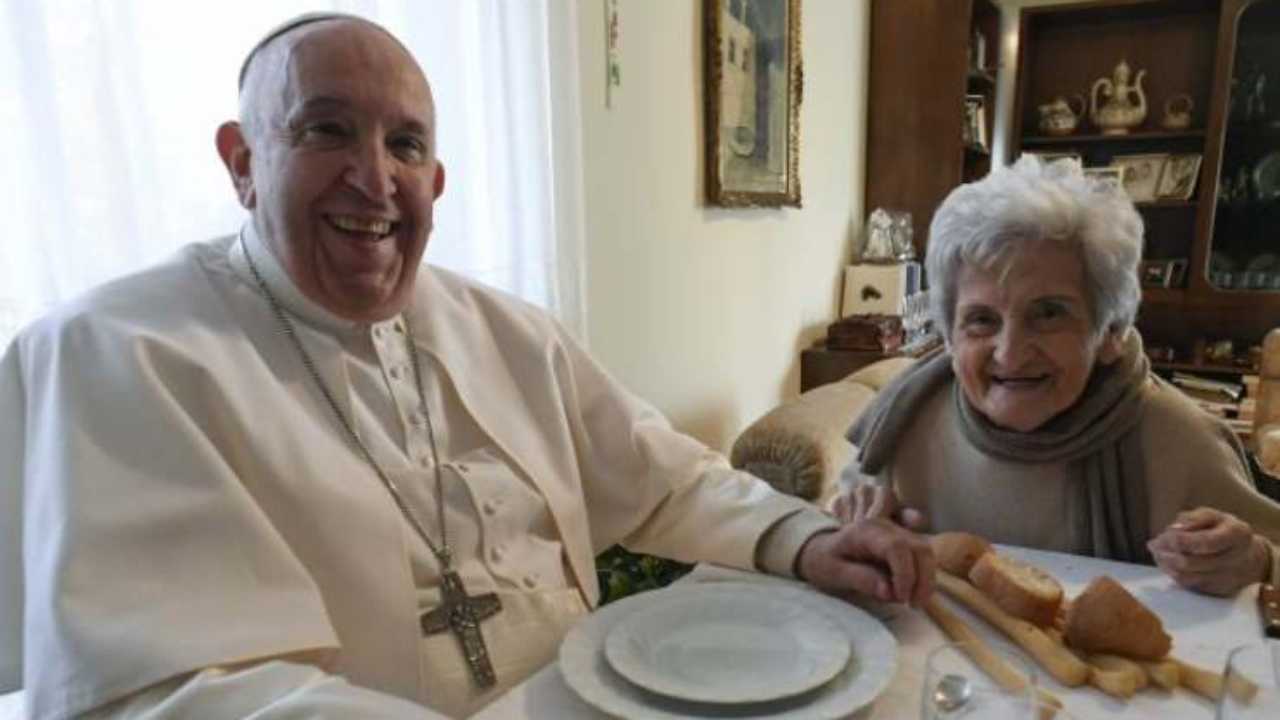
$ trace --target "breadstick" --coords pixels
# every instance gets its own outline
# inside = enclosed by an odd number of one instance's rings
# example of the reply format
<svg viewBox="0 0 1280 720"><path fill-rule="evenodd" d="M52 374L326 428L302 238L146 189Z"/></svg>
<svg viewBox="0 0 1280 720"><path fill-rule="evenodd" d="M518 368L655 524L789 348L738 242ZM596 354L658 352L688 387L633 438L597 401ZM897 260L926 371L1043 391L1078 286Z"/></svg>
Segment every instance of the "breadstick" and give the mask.
<svg viewBox="0 0 1280 720"><path fill-rule="evenodd" d="M1028 679L992 650L984 640L958 616L943 606L933 597L923 606L925 611L951 640L962 644L964 649L977 666L1003 688L1013 690L1024 687ZM1056 696L1042 688L1037 687L1036 692L1039 700L1046 709L1041 712L1041 720L1051 720L1062 707L1062 703Z"/></svg>
<svg viewBox="0 0 1280 720"><path fill-rule="evenodd" d="M1176 661L1168 659L1157 661L1135 661L1143 668L1151 682L1165 690L1171 690L1179 685L1180 679L1179 667Z"/></svg>
<svg viewBox="0 0 1280 720"><path fill-rule="evenodd" d="M1181 685L1211 701L1217 701L1223 692L1224 680L1223 675L1197 666L1175 658L1169 658L1178 665ZM1239 700L1246 703L1251 701L1258 691L1258 686L1247 679L1234 675L1227 686L1228 691Z"/></svg>
<svg viewBox="0 0 1280 720"><path fill-rule="evenodd" d="M950 595L984 618L1030 654L1043 668L1059 682L1070 687L1076 687L1088 682L1090 673L1089 666L1033 624L1010 615L967 582L940 570L937 574L937 585Z"/></svg>
<svg viewBox="0 0 1280 720"><path fill-rule="evenodd" d="M1090 667L1090 684L1108 694L1121 699L1127 699L1147 684L1146 672L1133 661L1119 656L1100 654L1088 655Z"/></svg>

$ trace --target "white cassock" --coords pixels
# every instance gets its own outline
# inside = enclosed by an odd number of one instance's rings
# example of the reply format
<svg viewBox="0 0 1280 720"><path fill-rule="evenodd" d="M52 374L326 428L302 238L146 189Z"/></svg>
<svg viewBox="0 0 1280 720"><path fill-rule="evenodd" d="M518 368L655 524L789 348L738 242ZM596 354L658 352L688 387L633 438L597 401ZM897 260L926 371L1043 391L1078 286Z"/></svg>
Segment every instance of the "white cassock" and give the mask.
<svg viewBox="0 0 1280 720"><path fill-rule="evenodd" d="M0 363L0 692L24 688L32 717L64 717L94 708L117 717L274 716L307 711L316 716L425 717L424 704L456 717L470 713L550 660L569 625L598 601L593 556L615 543L677 559L785 572L804 539L832 523L805 504L728 467L721 456L672 429L658 413L620 387L541 310L437 268L423 266L407 313L371 326L340 320L303 298L250 229L243 244L231 238L190 246L167 263L100 288L21 333ZM439 567L328 407L247 270L246 249L294 321L327 386L434 540L441 538L427 413L437 436L449 543L469 594L498 593L504 610L480 624L500 685L483 693L474 688L456 636L420 634L419 615L440 604ZM404 324L418 345L427 408L419 403Z"/></svg>

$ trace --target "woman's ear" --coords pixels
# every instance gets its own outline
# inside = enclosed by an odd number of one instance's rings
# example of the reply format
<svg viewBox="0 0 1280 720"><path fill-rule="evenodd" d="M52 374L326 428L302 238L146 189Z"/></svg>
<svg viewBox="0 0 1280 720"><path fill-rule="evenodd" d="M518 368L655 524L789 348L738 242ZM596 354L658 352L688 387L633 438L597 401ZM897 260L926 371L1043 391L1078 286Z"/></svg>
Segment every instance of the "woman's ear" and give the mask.
<svg viewBox="0 0 1280 720"><path fill-rule="evenodd" d="M250 167L251 152L240 124L234 121L228 121L219 126L215 139L217 150L229 174L241 205L247 209L252 209L256 204L256 194L254 189Z"/></svg>
<svg viewBox="0 0 1280 720"><path fill-rule="evenodd" d="M1096 357L1097 362L1102 365L1109 365L1120 359L1124 352L1124 341L1127 336L1128 330L1106 329L1104 333Z"/></svg>

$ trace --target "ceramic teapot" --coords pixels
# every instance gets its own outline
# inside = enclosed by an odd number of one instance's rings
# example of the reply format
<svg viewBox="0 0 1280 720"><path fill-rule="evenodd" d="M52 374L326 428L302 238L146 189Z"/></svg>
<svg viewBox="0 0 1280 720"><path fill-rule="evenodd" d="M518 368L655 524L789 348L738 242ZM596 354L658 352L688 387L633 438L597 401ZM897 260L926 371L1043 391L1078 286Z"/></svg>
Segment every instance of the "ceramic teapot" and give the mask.
<svg viewBox="0 0 1280 720"><path fill-rule="evenodd" d="M1083 96L1076 94L1066 98L1060 96L1048 103L1037 106L1040 115L1039 126L1041 131L1047 135L1066 135L1075 131L1080 119L1085 113L1087 106ZM1077 101L1078 109L1072 106L1071 100Z"/></svg>
<svg viewBox="0 0 1280 720"><path fill-rule="evenodd" d="M1138 127L1144 120L1147 113L1147 100L1141 84L1146 70L1140 70L1130 83L1131 68L1123 58L1115 68L1111 78L1100 78L1093 83L1090 95L1090 119L1106 135L1127 134L1131 128Z"/></svg>
<svg viewBox="0 0 1280 720"><path fill-rule="evenodd" d="M1167 99L1164 105L1164 115L1160 123L1167 130L1180 130L1188 128L1191 122L1191 115L1194 105L1192 98L1186 94L1178 94Z"/></svg>

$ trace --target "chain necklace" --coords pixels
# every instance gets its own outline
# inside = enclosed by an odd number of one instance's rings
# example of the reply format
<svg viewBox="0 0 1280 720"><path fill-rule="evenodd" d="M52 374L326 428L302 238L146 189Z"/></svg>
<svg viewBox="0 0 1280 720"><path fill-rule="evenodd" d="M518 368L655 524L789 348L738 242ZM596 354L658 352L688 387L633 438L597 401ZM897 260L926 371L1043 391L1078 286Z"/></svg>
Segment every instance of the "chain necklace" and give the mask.
<svg viewBox="0 0 1280 720"><path fill-rule="evenodd" d="M283 332L297 351L306 370L321 392L330 408L351 441L375 472L401 512L441 564L444 572L452 570L452 551L448 543L443 496L443 483L432 421L426 403L417 348L408 321L404 322L409 352L422 412L425 419L433 464L438 515L441 532L441 541L439 545L432 541L421 522L405 501L397 485L374 459L369 449L346 416L320 374L311 356L300 341L294 324L259 272L246 246L244 251L248 266L258 286L266 298Z"/></svg>
<svg viewBox="0 0 1280 720"><path fill-rule="evenodd" d="M370 451L340 407L297 334L294 324L259 272L247 247L241 242L249 269L267 301L283 332L291 341L308 373L322 393L330 408L351 441L375 472L401 512L441 565L441 605L420 615L421 631L428 635L451 630L460 643L473 680L481 689L495 686L496 678L478 622L501 611L501 603L495 592L469 596L457 572L452 567L452 552L448 542L444 504L442 475L432 421L426 402L419 356L409 322L403 322L421 410L426 423L434 470L441 539L439 546L432 541L422 524L403 498L398 487L374 459Z"/></svg>

